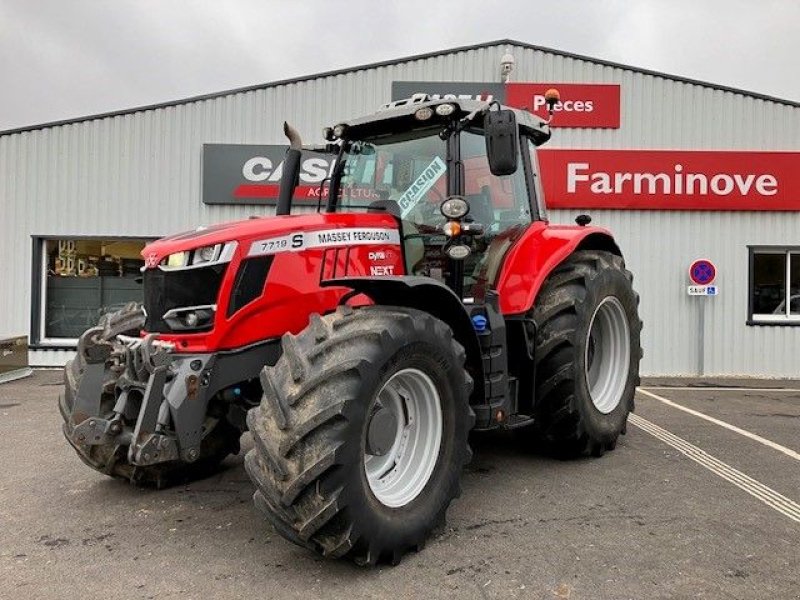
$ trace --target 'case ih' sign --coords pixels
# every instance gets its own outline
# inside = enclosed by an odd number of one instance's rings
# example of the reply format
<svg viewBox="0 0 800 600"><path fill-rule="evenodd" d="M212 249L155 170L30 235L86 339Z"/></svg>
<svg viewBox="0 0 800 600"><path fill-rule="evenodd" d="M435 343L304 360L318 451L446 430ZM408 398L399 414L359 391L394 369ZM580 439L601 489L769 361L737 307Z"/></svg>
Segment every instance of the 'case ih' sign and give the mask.
<svg viewBox="0 0 800 600"><path fill-rule="evenodd" d="M392 83L391 96L393 101L412 97L415 94L422 93L430 95L433 99L446 98L471 99L485 101L495 100L501 104L506 104L506 84L491 82L468 82L416 81L395 81Z"/></svg>
<svg viewBox="0 0 800 600"><path fill-rule="evenodd" d="M205 204L276 205L287 146L276 145L203 144L203 176L202 199ZM333 156L304 151L301 164L300 180L294 196L298 204L316 205L319 199L320 187L324 179L328 177L334 160Z"/></svg>
<svg viewBox="0 0 800 600"><path fill-rule="evenodd" d="M753 211L800 211L800 153L770 152L606 150L541 149L538 154L547 205L554 209L691 210ZM278 145L205 144L203 155L203 203L210 204L276 205L286 147ZM334 159L331 155L304 153L301 164L300 181L294 196L296 205L317 206L320 198L320 186L331 171ZM362 189L365 202L372 200L369 188Z"/></svg>
<svg viewBox="0 0 800 600"><path fill-rule="evenodd" d="M554 116L550 126L555 127L596 128L620 128L620 86L615 84L532 83L509 83L506 87L506 104L512 107L525 109L545 119L548 115L545 99L545 92L552 87L559 91L561 99L554 107Z"/></svg>

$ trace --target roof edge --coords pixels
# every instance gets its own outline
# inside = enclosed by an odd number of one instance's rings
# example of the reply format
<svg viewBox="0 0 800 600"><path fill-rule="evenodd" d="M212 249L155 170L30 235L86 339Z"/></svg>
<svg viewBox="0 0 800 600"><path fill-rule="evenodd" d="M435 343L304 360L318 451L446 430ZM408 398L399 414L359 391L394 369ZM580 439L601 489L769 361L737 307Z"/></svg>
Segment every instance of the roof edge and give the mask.
<svg viewBox="0 0 800 600"><path fill-rule="evenodd" d="M746 96L793 107L800 108L800 102L790 100L742 89L633 66L579 54L537 45L506 38L502 39L444 49L312 74L224 90L219 92L207 93L164 102L145 105L36 124L0 131L0 136L10 135L65 125L73 124L171 107L279 86L349 73L394 65L415 60L422 60L433 57L495 46L509 45L552 54L643 74Z"/></svg>
<svg viewBox="0 0 800 600"><path fill-rule="evenodd" d="M748 96L753 98L785 105L800 109L800 102L721 84L672 74L655 70L633 66L608 60L527 43L514 40L503 40L496 43L506 43L537 51L546 52L566 57L630 71L683 83L705 87L731 93Z"/></svg>

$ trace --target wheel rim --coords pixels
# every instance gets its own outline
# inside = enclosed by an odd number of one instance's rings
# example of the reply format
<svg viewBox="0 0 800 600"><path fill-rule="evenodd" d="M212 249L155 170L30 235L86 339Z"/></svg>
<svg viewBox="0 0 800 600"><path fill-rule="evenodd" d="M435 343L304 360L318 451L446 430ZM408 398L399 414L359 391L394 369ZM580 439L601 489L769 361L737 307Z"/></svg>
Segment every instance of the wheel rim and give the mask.
<svg viewBox="0 0 800 600"><path fill-rule="evenodd" d="M443 425L439 393L432 379L421 370L409 368L397 372L386 382L376 396L376 405L393 413L394 421L383 419L383 423L393 423L395 432L384 454L372 454L368 446L365 451L364 462L367 479L372 493L384 505L393 508L405 506L420 494L429 480L437 463L443 432Z"/></svg>
<svg viewBox="0 0 800 600"><path fill-rule="evenodd" d="M585 354L585 376L592 402L597 410L604 414L612 412L620 403L626 386L630 365L630 341L628 320L624 309L618 298L609 295L598 305L593 315L587 335Z"/></svg>

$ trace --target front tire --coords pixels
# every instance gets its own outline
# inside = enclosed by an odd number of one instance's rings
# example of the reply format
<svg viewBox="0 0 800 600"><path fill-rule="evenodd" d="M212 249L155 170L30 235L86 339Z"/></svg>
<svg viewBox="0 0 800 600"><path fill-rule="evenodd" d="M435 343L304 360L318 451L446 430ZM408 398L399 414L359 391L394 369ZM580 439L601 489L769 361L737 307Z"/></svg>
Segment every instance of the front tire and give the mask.
<svg viewBox="0 0 800 600"><path fill-rule="evenodd" d="M468 403L472 380L464 369L465 353L446 324L425 312L403 308L375 306L354 310L346 306L327 316L312 315L310 325L298 335L283 336L283 353L276 365L262 372L264 395L260 406L249 411L248 422L255 444L246 457L246 468L257 489L254 495L255 504L286 539L330 557L348 557L360 564L397 563L408 550L421 548L433 529L444 524L446 508L460 493L460 474L471 455L466 439L475 419Z"/></svg>
<svg viewBox="0 0 800 600"><path fill-rule="evenodd" d="M608 251L577 251L556 268L544 284L532 313L536 327L535 429L539 443L552 453L565 458L588 454L599 456L615 447L619 435L625 431L628 414L633 410L635 389L639 382L639 364L642 354L640 344L641 322L638 315L638 296L633 290L631 273L626 270L622 258Z"/></svg>

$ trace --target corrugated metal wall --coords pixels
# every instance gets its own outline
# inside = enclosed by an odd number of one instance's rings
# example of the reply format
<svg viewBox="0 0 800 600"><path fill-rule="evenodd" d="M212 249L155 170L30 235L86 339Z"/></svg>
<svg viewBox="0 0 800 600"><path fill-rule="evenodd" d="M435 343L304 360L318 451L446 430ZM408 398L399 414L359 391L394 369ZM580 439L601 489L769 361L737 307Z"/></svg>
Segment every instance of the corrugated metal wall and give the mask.
<svg viewBox="0 0 800 600"><path fill-rule="evenodd" d="M321 126L372 110L389 99L391 83L396 80L496 81L504 46L489 46L119 116L0 136L0 332L29 332L31 295L31 235L154 236L271 210L259 207L207 206L200 202L202 143L282 143L281 124L285 118L298 125L309 141L318 141ZM593 211L594 220L615 230L636 274L645 324L645 374L691 374L698 364L695 302L685 296L685 270L692 259L702 254L718 261L722 296L707 303L705 363L707 374L799 375L800 327L746 327L747 279L747 244L800 243L800 214L786 214ZM622 84L622 127L617 130L585 129L557 130L551 146L581 148L800 150L800 108L533 49L513 47L516 63L513 80ZM36 364L61 364L68 353L35 351L31 360ZM568 221L580 211L556 211L553 220Z"/></svg>

